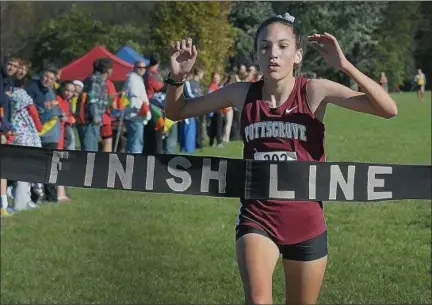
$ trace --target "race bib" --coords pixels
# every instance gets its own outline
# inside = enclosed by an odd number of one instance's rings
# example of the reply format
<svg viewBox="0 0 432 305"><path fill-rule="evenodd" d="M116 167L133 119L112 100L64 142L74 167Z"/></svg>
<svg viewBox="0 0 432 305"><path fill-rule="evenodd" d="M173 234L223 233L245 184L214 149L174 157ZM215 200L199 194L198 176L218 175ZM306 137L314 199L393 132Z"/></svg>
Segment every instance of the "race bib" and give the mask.
<svg viewBox="0 0 432 305"><path fill-rule="evenodd" d="M254 155L254 160L274 161L277 162L289 161L293 161L297 160L297 156L295 152L285 151L274 151L270 152L256 152Z"/></svg>

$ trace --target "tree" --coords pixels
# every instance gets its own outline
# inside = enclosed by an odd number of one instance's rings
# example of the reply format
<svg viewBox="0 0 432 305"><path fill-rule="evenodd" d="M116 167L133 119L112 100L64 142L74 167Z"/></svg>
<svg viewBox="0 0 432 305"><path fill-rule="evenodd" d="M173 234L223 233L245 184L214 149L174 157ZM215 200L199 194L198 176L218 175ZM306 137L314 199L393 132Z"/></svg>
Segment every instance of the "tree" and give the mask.
<svg viewBox="0 0 432 305"><path fill-rule="evenodd" d="M420 2L390 2L387 8L383 13L383 20L377 29L374 34L378 39L379 43L374 48L371 53L370 67L371 74L378 77L380 72L385 72L389 80L389 88L392 89L397 85L402 85L407 75L412 75L416 72L414 62L414 37L418 27Z"/></svg>
<svg viewBox="0 0 432 305"><path fill-rule="evenodd" d="M48 21L44 26L35 47L33 61L41 66L45 60L60 60L64 64L69 62L83 55L96 45L101 44L111 51L117 50L122 46L126 44L130 45L140 52L141 48L140 43L143 39L141 31L137 28L129 24L117 25L104 24L100 21L93 19L90 10L78 5L73 5L69 11L62 15Z"/></svg>
<svg viewBox="0 0 432 305"><path fill-rule="evenodd" d="M159 2L155 8L150 22L155 26L152 35L152 42L154 46L154 50L160 53L163 63L167 63L169 59L169 52L170 44L178 40L191 37L196 45L199 53L197 61L197 65L199 66L206 72L204 82L207 84L210 78L210 73L214 71L223 72L228 56L232 53L233 40L236 34L235 30L229 22L228 18L231 10L231 2Z"/></svg>
<svg viewBox="0 0 432 305"><path fill-rule="evenodd" d="M315 33L329 32L336 37L348 58L355 64L362 69L368 68L367 64L371 55L370 51L378 43L379 39L374 35L383 20L382 14L388 4L375 2L272 2L274 11L278 14L283 14L287 12L296 17L295 21L305 36ZM321 75L325 75L340 81L343 81L343 75L329 69L316 51L306 52L303 62L303 71L314 71Z"/></svg>
<svg viewBox="0 0 432 305"><path fill-rule="evenodd" d="M244 64L251 65L254 61L253 55L254 45L253 45L255 34L260 24L266 19L274 15L271 3L269 2L234 2L229 19L231 23L237 30L237 35L235 39L235 55L231 58L231 62L237 64Z"/></svg>
<svg viewBox="0 0 432 305"><path fill-rule="evenodd" d="M432 88L432 62L431 58L432 50L432 40L429 38L432 37L432 2L422 2L420 5L420 12L418 20L418 30L416 34L415 49L414 55L415 59L415 68L421 68L426 75L427 78L426 83L426 88ZM414 71L408 71L412 73Z"/></svg>
<svg viewBox="0 0 432 305"><path fill-rule="evenodd" d="M41 2L27 1L19 1L15 2L9 1L1 1L0 6L0 22L1 26L0 41L0 53L2 58L6 55L24 56L25 58L31 52L34 44L37 40L43 22L51 16L56 14L70 5L69 3L59 2L61 3L53 3L48 6Z"/></svg>

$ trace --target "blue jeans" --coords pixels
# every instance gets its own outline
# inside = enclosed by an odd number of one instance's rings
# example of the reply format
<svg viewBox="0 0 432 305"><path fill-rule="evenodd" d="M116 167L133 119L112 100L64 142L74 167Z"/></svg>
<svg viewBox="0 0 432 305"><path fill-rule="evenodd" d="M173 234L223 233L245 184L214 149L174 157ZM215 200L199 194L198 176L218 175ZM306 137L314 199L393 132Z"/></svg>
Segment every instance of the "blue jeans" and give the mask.
<svg viewBox="0 0 432 305"><path fill-rule="evenodd" d="M98 142L100 134L100 125L93 124L90 124L86 125L77 125L77 130L79 135L81 146L81 150L84 151L93 151L97 152L98 150Z"/></svg>
<svg viewBox="0 0 432 305"><path fill-rule="evenodd" d="M163 143L164 147L164 152L167 154L175 154L176 150L177 150L178 136L178 123L173 125L170 127L168 134L165 138Z"/></svg>
<svg viewBox="0 0 432 305"><path fill-rule="evenodd" d="M126 153L138 154L142 154L144 146L144 124L142 120L125 120L124 122L127 130L127 134Z"/></svg>
<svg viewBox="0 0 432 305"><path fill-rule="evenodd" d="M178 128L180 147L180 151L183 152L195 152L196 148L196 123L195 118L187 118L188 122L185 120L178 123L179 124Z"/></svg>

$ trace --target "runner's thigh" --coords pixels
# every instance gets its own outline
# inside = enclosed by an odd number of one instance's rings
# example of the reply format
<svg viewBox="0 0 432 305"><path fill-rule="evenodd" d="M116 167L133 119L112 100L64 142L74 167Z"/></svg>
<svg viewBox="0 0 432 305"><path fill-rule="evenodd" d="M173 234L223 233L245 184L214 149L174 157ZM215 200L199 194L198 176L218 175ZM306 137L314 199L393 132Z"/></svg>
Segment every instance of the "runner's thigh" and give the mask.
<svg viewBox="0 0 432 305"><path fill-rule="evenodd" d="M275 243L262 231L264 233L259 232L260 230L256 229L257 233L247 233L238 238L236 244L237 260L244 290L246 303L261 304L272 304L272 281L273 273L279 257L279 250Z"/></svg>

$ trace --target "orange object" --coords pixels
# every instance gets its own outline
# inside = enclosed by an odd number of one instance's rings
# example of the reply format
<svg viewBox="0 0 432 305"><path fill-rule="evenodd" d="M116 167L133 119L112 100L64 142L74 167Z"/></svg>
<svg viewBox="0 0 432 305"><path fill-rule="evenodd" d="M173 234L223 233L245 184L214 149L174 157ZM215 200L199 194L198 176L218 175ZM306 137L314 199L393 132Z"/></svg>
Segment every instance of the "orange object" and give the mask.
<svg viewBox="0 0 432 305"><path fill-rule="evenodd" d="M231 107L225 107L227 108L223 108L222 111L224 114L227 114L229 111L230 113Z"/></svg>
<svg viewBox="0 0 432 305"><path fill-rule="evenodd" d="M164 127L164 120L161 116L160 118L158 118L157 122L156 120L155 129L156 131L159 130Z"/></svg>
<svg viewBox="0 0 432 305"><path fill-rule="evenodd" d="M149 104L144 102L139 112L139 115L142 116L146 116L149 111L150 111L150 107Z"/></svg>
<svg viewBox="0 0 432 305"><path fill-rule="evenodd" d="M78 114L75 114L75 118L77 123L81 123L81 124L85 123L85 106L87 97L87 93L85 92L84 92L78 97L77 107L79 107L79 111Z"/></svg>

